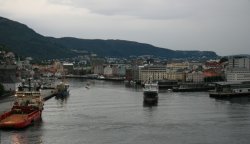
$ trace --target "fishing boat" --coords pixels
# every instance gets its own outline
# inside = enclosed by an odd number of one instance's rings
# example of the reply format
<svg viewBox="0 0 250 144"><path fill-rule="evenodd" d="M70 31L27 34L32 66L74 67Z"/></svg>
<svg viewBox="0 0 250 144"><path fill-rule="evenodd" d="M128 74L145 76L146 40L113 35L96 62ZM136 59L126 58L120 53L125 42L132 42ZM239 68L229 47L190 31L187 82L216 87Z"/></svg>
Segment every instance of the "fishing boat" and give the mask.
<svg viewBox="0 0 250 144"><path fill-rule="evenodd" d="M219 82L215 83L215 90L209 93L209 96L214 98L223 99L231 98L244 97L250 97L250 82L248 81L244 81L246 82Z"/></svg>
<svg viewBox="0 0 250 144"><path fill-rule="evenodd" d="M144 104L157 104L158 102L158 90L159 92L158 84L156 83L148 82L150 83L146 83L144 84L143 93L144 97L143 97L144 99L143 100Z"/></svg>
<svg viewBox="0 0 250 144"><path fill-rule="evenodd" d="M40 91L17 91L15 94L14 104L13 105L10 111L6 112L1 115L0 116L0 128L16 128L16 129L20 128L24 128L41 119L42 112L44 103L43 102Z"/></svg>

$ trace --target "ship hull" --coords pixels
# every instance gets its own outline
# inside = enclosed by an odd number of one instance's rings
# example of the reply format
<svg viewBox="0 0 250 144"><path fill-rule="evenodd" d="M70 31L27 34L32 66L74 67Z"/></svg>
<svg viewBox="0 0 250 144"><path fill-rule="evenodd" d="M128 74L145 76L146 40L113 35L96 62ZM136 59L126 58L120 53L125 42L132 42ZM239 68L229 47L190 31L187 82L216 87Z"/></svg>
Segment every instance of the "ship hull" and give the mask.
<svg viewBox="0 0 250 144"><path fill-rule="evenodd" d="M11 111L7 112L1 115L0 118L0 128L10 128L19 129L27 127L37 121L41 119L42 110L36 110L31 112L27 114L20 114L23 112L21 111L18 113L14 112L14 110Z"/></svg>
<svg viewBox="0 0 250 144"><path fill-rule="evenodd" d="M144 94L144 97L143 102L147 104L153 104L158 103L158 93L154 91L146 91L142 94Z"/></svg>
<svg viewBox="0 0 250 144"><path fill-rule="evenodd" d="M173 88L172 91L175 92L200 92L212 90L215 89L213 87L209 87L207 88L182 88L184 89L178 88Z"/></svg>

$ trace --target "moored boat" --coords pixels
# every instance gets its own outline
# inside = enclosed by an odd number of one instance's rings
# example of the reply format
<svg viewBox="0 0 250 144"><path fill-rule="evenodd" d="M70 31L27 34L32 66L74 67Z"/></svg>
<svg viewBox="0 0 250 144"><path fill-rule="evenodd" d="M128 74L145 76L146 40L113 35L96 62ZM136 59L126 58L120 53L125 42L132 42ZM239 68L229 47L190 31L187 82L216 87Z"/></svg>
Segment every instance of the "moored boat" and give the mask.
<svg viewBox="0 0 250 144"><path fill-rule="evenodd" d="M196 92L207 91L215 89L213 88L215 87L204 83L182 83L177 87L173 87L172 91L175 92Z"/></svg>
<svg viewBox="0 0 250 144"><path fill-rule="evenodd" d="M65 83L66 82L61 82L61 83L57 85L57 92L56 96L59 96L64 97L69 95L69 84Z"/></svg>
<svg viewBox="0 0 250 144"><path fill-rule="evenodd" d="M30 125L34 122L39 120L41 118L43 107L43 100L41 97L41 93L38 91L17 91L15 95L15 98L14 103L10 111L3 113L5 114L0 115L0 128L24 128Z"/></svg>
<svg viewBox="0 0 250 144"><path fill-rule="evenodd" d="M173 87L178 87L179 86L178 81L172 80L159 80L158 83L159 89L173 89Z"/></svg>

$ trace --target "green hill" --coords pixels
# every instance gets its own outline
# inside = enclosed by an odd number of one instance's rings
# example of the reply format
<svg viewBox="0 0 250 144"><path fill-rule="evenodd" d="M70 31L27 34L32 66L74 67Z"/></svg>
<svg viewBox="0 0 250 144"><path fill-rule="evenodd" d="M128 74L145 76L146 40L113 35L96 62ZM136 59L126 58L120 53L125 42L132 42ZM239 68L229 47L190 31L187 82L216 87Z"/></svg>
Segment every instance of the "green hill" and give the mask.
<svg viewBox="0 0 250 144"><path fill-rule="evenodd" d="M24 56L30 56L37 59L47 59L62 58L71 57L79 55L79 51L86 51L89 53L94 53L100 56L119 57L124 57L146 55L151 55L168 58L187 58L192 57L196 58L204 56L208 58L218 57L215 52L207 51L176 51L168 49L163 48L159 48L151 45L136 42L121 40L94 40L80 39L68 37L60 38L46 37L41 35L37 33L33 30L25 25L2 17L0 17L0 45L4 45L9 48L14 52L19 55Z"/></svg>

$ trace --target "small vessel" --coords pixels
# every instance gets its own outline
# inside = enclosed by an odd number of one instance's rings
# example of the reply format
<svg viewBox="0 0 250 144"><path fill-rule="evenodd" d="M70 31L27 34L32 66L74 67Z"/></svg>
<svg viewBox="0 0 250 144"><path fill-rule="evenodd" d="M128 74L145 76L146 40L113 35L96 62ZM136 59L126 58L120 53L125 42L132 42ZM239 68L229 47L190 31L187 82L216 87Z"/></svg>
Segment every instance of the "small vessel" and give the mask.
<svg viewBox="0 0 250 144"><path fill-rule="evenodd" d="M229 98L246 97L250 96L250 82L248 81L244 81L246 82L234 82L236 83L230 82L219 82L215 83L215 90L209 93L210 98L211 97L225 99Z"/></svg>
<svg viewBox="0 0 250 144"><path fill-rule="evenodd" d="M56 94L57 93L56 84L56 80L51 78L42 78L38 80L29 79L29 80L22 83L22 85L19 85L18 89L20 90L18 91L31 91L29 90L33 89L37 91L40 91L41 95L41 97L45 100L49 99L50 98Z"/></svg>
<svg viewBox="0 0 250 144"><path fill-rule="evenodd" d="M0 128L24 128L41 119L42 112L44 103L43 102L40 91L17 91L15 95L15 98L14 103L10 111L6 112L1 115L0 116Z"/></svg>
<svg viewBox="0 0 250 144"><path fill-rule="evenodd" d="M175 92L197 92L206 91L213 90L214 88L214 86L206 84L207 83L182 83L177 87L173 87L172 91Z"/></svg>
<svg viewBox="0 0 250 144"><path fill-rule="evenodd" d="M104 80L106 78L102 75L100 75L96 78L99 80Z"/></svg>
<svg viewBox="0 0 250 144"><path fill-rule="evenodd" d="M144 97L143 97L144 99L143 100L144 104L157 104L158 102L158 93L159 89L158 87L158 83L154 83L150 82L149 83L145 83L144 85L143 92Z"/></svg>
<svg viewBox="0 0 250 144"><path fill-rule="evenodd" d="M173 89L173 87L178 87L179 86L178 81L174 80L160 80L158 81L159 89Z"/></svg>
<svg viewBox="0 0 250 144"><path fill-rule="evenodd" d="M57 93L57 91L56 87L57 83L55 78L48 78L50 77L41 79L42 81L42 82L39 87L39 89L41 93L42 98L46 100L53 96Z"/></svg>
<svg viewBox="0 0 250 144"><path fill-rule="evenodd" d="M64 83L66 82L60 82L62 83L58 84L56 90L57 88L57 92L56 96L59 96L64 97L69 95L69 84Z"/></svg>

